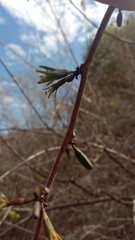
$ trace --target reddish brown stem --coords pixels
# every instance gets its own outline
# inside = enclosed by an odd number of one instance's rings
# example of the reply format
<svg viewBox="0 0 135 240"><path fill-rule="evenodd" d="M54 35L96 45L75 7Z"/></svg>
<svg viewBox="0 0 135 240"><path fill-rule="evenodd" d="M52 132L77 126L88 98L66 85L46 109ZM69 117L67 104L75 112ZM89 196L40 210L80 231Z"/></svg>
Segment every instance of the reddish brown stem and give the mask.
<svg viewBox="0 0 135 240"><path fill-rule="evenodd" d="M38 240L39 238L39 236L41 228L42 223L42 219L43 213L41 208L40 214L37 225L36 229L33 240Z"/></svg>
<svg viewBox="0 0 135 240"><path fill-rule="evenodd" d="M82 98L85 88L88 75L91 65L97 50L102 37L109 20L114 10L114 8L110 6L109 6L106 12L99 28L96 35L92 45L88 53L87 57L85 61L81 66L80 68L81 74L81 79L80 84L77 95L76 100L72 114L67 132L65 136L58 154L48 179L45 187L49 188L51 190L52 187L58 170L59 166L65 150L66 149L68 144L72 138L74 129L78 115L79 110Z"/></svg>

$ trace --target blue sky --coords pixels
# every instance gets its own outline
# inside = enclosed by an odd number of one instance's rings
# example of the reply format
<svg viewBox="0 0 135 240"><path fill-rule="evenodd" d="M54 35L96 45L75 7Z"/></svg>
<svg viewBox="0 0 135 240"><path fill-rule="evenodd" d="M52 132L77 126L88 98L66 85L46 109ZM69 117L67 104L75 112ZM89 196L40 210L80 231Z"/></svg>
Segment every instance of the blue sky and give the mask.
<svg viewBox="0 0 135 240"><path fill-rule="evenodd" d="M67 46L67 41L70 46L79 65L83 62L82 57L86 44L90 41L90 37L95 33L96 29L89 23L84 18L74 7L68 0L52 0L48 1L42 0L0 0L0 53L2 59L11 72L18 80L21 75L23 79L19 82L23 88L27 85L31 88L43 93L41 87L37 85L38 77L35 72L35 69L40 65L48 65L46 66L74 69L77 65L70 52ZM14 117L16 122L15 125L20 124L20 116L21 118L22 126L25 121L22 117L27 107L27 102L16 87L12 80L1 64L0 67L0 86L1 100L0 113L3 117L3 113L10 110ZM74 0L73 3L86 14L89 19L98 26L108 6L106 5L98 3L93 0L86 0L84 1ZM24 75L31 76L30 82L24 80ZM9 126L9 120L3 126ZM61 28L57 25L59 20ZM80 3L85 2L84 6ZM32 97L32 101L36 101ZM49 1L51 5L48 4Z"/></svg>
<svg viewBox="0 0 135 240"><path fill-rule="evenodd" d="M71 56L67 57L65 61L60 59L64 56L63 51L67 55L68 50L64 41L63 36L60 31L57 24L55 17L49 5L46 1L23 0L19 1L15 0L0 0L0 30L1 34L0 41L1 39L0 49L1 55L8 66L8 67L12 66L12 70L16 71L18 68L18 71L24 70L22 67L23 62L23 58L32 64L36 66L40 64L44 61L44 64L55 65L53 64L59 65L72 66L76 66ZM88 37L90 33L86 32L92 28L69 2L68 0L55 1L50 1L54 12L57 14L57 18L61 25L66 36L67 40L71 46L78 61L80 64L82 53L82 47ZM73 2L85 13L86 13L93 22L98 24L102 17L106 8L106 6L102 4L96 4L93 0L89 1L85 1L86 5L86 9L81 8L81 1L76 1ZM16 57L15 53L20 56L22 60ZM1 45L4 43L6 46Z"/></svg>

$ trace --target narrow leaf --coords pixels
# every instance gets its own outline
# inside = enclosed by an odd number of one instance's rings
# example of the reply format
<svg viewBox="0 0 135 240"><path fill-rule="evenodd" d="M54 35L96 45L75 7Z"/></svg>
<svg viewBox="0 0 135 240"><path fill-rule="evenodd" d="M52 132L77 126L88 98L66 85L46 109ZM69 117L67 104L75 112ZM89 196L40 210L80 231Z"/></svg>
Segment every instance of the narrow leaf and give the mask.
<svg viewBox="0 0 135 240"><path fill-rule="evenodd" d="M57 69L46 66L41 65L38 67L43 68L44 68L44 69L53 71Z"/></svg>
<svg viewBox="0 0 135 240"><path fill-rule="evenodd" d="M56 232L47 214L44 209L43 211L43 215L44 229L46 236L48 240L63 240L61 238Z"/></svg>

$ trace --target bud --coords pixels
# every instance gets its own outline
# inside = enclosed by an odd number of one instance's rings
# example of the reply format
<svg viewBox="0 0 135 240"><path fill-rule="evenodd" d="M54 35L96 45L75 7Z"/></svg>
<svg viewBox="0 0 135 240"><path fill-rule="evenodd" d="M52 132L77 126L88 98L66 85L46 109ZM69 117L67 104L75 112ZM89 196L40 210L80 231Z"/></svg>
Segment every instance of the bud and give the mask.
<svg viewBox="0 0 135 240"><path fill-rule="evenodd" d="M40 202L37 201L34 205L33 210L34 219L38 219L40 215L41 205L40 207Z"/></svg>
<svg viewBox="0 0 135 240"><path fill-rule="evenodd" d="M120 27L122 26L122 13L120 9L119 12L117 16L116 23L117 21L117 26Z"/></svg>
<svg viewBox="0 0 135 240"><path fill-rule="evenodd" d="M75 155L78 160L85 168L89 170L93 169L93 165L92 164L85 154L79 149L74 145L72 145L73 149L74 149Z"/></svg>

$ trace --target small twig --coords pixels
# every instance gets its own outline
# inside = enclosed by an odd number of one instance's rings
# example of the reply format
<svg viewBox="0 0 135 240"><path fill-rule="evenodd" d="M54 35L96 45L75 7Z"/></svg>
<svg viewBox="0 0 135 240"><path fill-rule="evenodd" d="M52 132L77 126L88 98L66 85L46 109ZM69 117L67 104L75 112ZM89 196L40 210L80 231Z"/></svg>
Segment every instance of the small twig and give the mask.
<svg viewBox="0 0 135 240"><path fill-rule="evenodd" d="M57 156L56 160L54 164L51 172L49 176L46 184L45 187L51 189L53 185L58 169L65 150L66 149L68 144L71 140L73 136L73 133L76 122L78 115L79 110L81 102L85 88L89 71L93 60L99 45L104 32L110 18L114 10L114 8L109 6L107 10L99 28L96 35L92 45L88 53L88 55L84 63L85 64L82 64L79 70L80 70L81 78L80 84L77 95L76 100L72 114L67 132L65 136L59 152Z"/></svg>
<svg viewBox="0 0 135 240"><path fill-rule="evenodd" d="M37 201L36 200L35 198L31 199L20 198L16 199L9 200L2 198L1 197L0 203L1 201L0 206L0 210L6 207L16 205L20 205L27 204L33 202Z"/></svg>
<svg viewBox="0 0 135 240"><path fill-rule="evenodd" d="M129 175L131 179L134 179L134 174L130 171L128 167L126 167L123 163L119 162L116 158L118 156L115 157L111 156L111 155L108 151L107 153L111 160L112 160L121 167L121 170L122 168L125 172L125 173Z"/></svg>
<svg viewBox="0 0 135 240"><path fill-rule="evenodd" d="M120 38L111 33L107 31L103 32L110 37L117 40L122 42L125 43L133 45L135 45L135 42L128 39ZM91 24L96 28L98 28L98 26L86 16L87 15L82 12L84 11L82 11L74 4L72 0L69 0L69 1L80 14Z"/></svg>
<svg viewBox="0 0 135 240"><path fill-rule="evenodd" d="M129 161L134 164L135 164L135 159L133 159L125 155L124 154L117 151L108 147L106 147L106 146L95 143L89 142L88 144L89 146L93 146L93 147L101 149L109 153L111 153L117 156L118 157L119 157L125 160Z"/></svg>
<svg viewBox="0 0 135 240"><path fill-rule="evenodd" d="M28 216L23 219L22 219L15 224L11 224L13 225L11 226L3 231L3 232L0 233L0 237L2 237L4 235L8 233L6 232L12 231L10 230L15 229L13 228L17 226L16 225L22 224L31 218L31 216L32 215ZM4 221L4 223L5 223L5 222ZM15 226L14 227L14 225L15 225Z"/></svg>
<svg viewBox="0 0 135 240"><path fill-rule="evenodd" d="M40 114L39 114L37 110L30 99L26 94L25 92L16 79L13 75L9 70L5 64L0 57L0 61L3 66L9 75L12 79L13 81L17 86L20 91L27 101L38 117L40 121L41 121L43 125L47 126L47 125L44 121Z"/></svg>
<svg viewBox="0 0 135 240"><path fill-rule="evenodd" d="M93 113L88 110L84 109L85 108L80 107L79 111L80 109L80 112L86 113L85 114L89 115L94 118L100 120L101 118L101 116L96 115L98 114ZM62 104L66 105L68 107L73 108L74 106L74 104L59 100L57 101L61 103L62 101ZM86 98L86 97L85 96L85 98Z"/></svg>
<svg viewBox="0 0 135 240"><path fill-rule="evenodd" d="M20 226L18 226L18 223L14 224L10 222L5 221L4 223L8 225L9 226L14 227L12 228L17 228L17 229L25 232L33 235L33 231L32 231ZM46 240L46 236L45 238L42 234L42 236L40 236L40 240L41 238Z"/></svg>
<svg viewBox="0 0 135 240"><path fill-rule="evenodd" d="M89 201L72 202L67 204L63 204L57 205L51 207L51 206L47 208L48 212L49 210L62 209L66 209L72 207L80 207L89 205L98 204L104 202L116 201L117 202L124 205L132 205L132 203L133 197L129 197L128 199L120 198L116 198L112 196L108 197L110 196L105 196L107 197L101 197L93 199Z"/></svg>
<svg viewBox="0 0 135 240"><path fill-rule="evenodd" d="M1 226L3 222L4 222L12 208L12 206L9 206L7 210L6 211L6 212L3 217L0 221L0 226Z"/></svg>
<svg viewBox="0 0 135 240"><path fill-rule="evenodd" d="M28 164L29 166L29 163L28 162L37 157L47 152L48 151L54 151L59 149L59 146L53 147L51 147L45 150L42 150L30 156L26 159L19 154L1 135L0 134L0 137L2 140L12 152L13 154L21 160L21 162L17 164L12 168L10 169L0 176L0 181L2 181L4 177L5 177L11 173L12 172L16 170L16 169L24 164Z"/></svg>
<svg viewBox="0 0 135 240"><path fill-rule="evenodd" d="M39 239L40 229L41 231L42 220L43 212L42 211L42 207L40 211L40 215L38 221L38 222L34 236L33 240L38 240Z"/></svg>
<svg viewBox="0 0 135 240"><path fill-rule="evenodd" d="M61 32L66 44L73 59L76 65L78 65L78 62L75 56L71 46L70 45L67 38L65 33L58 18L57 17L57 16L54 10L53 9L51 2L48 0L47 1L48 5L49 5L51 10L53 14L59 29L60 29Z"/></svg>
<svg viewBox="0 0 135 240"><path fill-rule="evenodd" d="M19 173L15 172L13 172L13 175L17 176L24 179L25 180L33 183L36 184L41 185L39 186L43 187L43 184L30 178L23 175ZM41 176L42 176L42 175L41 174Z"/></svg>
<svg viewBox="0 0 135 240"><path fill-rule="evenodd" d="M4 46L5 48L9 50L23 62L30 66L31 67L35 69L38 68L30 62L25 58L20 55L20 54L7 44L1 40L0 41L0 45Z"/></svg>
<svg viewBox="0 0 135 240"><path fill-rule="evenodd" d="M76 181L74 180L70 180L69 183L73 184L75 186L80 189L84 192L92 196L98 196L98 195L93 193L89 191L88 190L88 189L81 186L80 184L76 183Z"/></svg>

